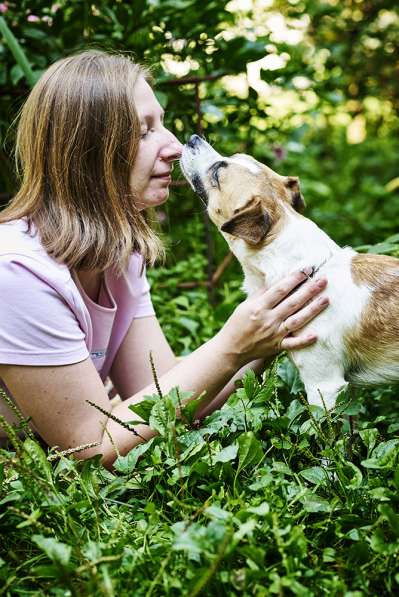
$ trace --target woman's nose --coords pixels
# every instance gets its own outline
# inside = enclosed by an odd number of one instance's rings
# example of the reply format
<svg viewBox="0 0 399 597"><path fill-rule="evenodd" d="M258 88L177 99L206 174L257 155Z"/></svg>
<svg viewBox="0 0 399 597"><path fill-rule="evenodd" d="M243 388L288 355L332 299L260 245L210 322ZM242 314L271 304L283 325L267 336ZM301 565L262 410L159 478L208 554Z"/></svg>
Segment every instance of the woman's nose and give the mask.
<svg viewBox="0 0 399 597"><path fill-rule="evenodd" d="M182 151L183 146L177 138L168 130L169 136L168 142L164 144L162 148L160 157L164 160L172 161L180 158Z"/></svg>

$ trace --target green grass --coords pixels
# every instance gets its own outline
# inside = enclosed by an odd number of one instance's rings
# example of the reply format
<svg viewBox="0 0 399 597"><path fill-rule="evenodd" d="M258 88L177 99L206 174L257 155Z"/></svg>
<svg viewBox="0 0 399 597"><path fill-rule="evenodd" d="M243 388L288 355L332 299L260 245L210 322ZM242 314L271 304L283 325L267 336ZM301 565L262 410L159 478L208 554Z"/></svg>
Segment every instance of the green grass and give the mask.
<svg viewBox="0 0 399 597"><path fill-rule="evenodd" d="M0 571L1 594L10 595L313 595L389 595L399 591L399 526L398 505L399 473L398 463L399 439L395 388L367 392L341 404L331 416L318 407L308 407L301 397L301 385L294 367L282 356L261 381L249 374L223 409L207 418L200 430L175 420L174 410L180 397L176 391L165 397L152 397L140 409L160 435L117 460L114 475L100 466L97 459L84 462L50 453L51 462L38 443L32 439L14 440L14 450L0 452L1 490L0 532L2 536ZM347 414L356 414L356 431L351 433L348 422Z"/></svg>

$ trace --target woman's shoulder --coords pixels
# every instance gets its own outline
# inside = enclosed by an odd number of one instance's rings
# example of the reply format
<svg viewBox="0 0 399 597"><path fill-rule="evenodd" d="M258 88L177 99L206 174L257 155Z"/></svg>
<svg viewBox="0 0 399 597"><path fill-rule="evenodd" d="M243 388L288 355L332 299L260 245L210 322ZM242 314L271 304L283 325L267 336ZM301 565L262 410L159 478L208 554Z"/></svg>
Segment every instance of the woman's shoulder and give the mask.
<svg viewBox="0 0 399 597"><path fill-rule="evenodd" d="M10 222L0 223L0 264L4 265L12 263L17 263L31 270L35 273L40 272L50 278L53 278L61 282L67 283L71 278L70 272L66 265L59 262L49 255L41 244L40 237L33 223L29 232L26 218L21 218Z"/></svg>

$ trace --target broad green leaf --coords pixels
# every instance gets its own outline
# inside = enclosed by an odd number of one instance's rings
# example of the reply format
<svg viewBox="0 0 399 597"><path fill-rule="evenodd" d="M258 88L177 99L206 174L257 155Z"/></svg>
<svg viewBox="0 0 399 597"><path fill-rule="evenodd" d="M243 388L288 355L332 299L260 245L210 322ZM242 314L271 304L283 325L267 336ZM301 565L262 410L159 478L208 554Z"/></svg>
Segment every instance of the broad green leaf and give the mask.
<svg viewBox="0 0 399 597"><path fill-rule="evenodd" d="M264 516L270 512L270 507L268 502L263 502L257 506L253 506L249 507L246 509L247 511L255 514L260 516Z"/></svg>
<svg viewBox="0 0 399 597"><path fill-rule="evenodd" d="M24 460L30 467L38 469L42 475L49 483L53 484L51 465L47 459L46 455L41 447L37 441L27 438L24 442Z"/></svg>
<svg viewBox="0 0 399 597"><path fill-rule="evenodd" d="M129 405L129 409L143 419L143 422L148 423L150 417L151 411L155 403L162 399L159 396L155 394L150 396L145 396L143 400L136 404Z"/></svg>
<svg viewBox="0 0 399 597"><path fill-rule="evenodd" d="M244 468L250 465L256 465L263 459L264 453L261 442L255 437L254 433L250 431L242 434L237 438L238 446L238 454L239 460L237 472L238 473Z"/></svg>
<svg viewBox="0 0 399 597"><path fill-rule="evenodd" d="M306 512L314 512L312 513L321 512L332 512L332 507L327 500L316 495L312 496L308 496L302 500L303 507Z"/></svg>
<svg viewBox="0 0 399 597"><path fill-rule="evenodd" d="M41 535L33 535L32 539L38 546L53 562L65 567L69 564L72 548L68 545L64 543L58 541L52 537L45 537Z"/></svg>
<svg viewBox="0 0 399 597"><path fill-rule="evenodd" d="M263 489L272 485L275 479L270 470L257 469L257 476L260 472L261 474L250 486L249 484L249 489L253 491L257 491Z"/></svg>
<svg viewBox="0 0 399 597"><path fill-rule="evenodd" d="M205 509L204 514L210 517L211 518L222 520L227 520L233 517L232 513L225 510L216 505L212 505Z"/></svg>
<svg viewBox="0 0 399 597"><path fill-rule="evenodd" d="M175 537L172 545L172 549L177 550L182 550L187 552L191 555L200 555L206 546L206 528L196 523L189 525L183 520L172 525L171 529L174 533Z"/></svg>
<svg viewBox="0 0 399 597"><path fill-rule="evenodd" d="M192 334L195 335L199 327L199 323L196 321L187 317L182 316L178 318L179 323L185 328Z"/></svg>
<svg viewBox="0 0 399 597"><path fill-rule="evenodd" d="M381 504L378 509L383 518L387 520L394 534L399 538L399 517L397 513L392 509L392 507L387 504Z"/></svg>
<svg viewBox="0 0 399 597"><path fill-rule="evenodd" d="M287 388L290 393L295 395L303 392L303 384L300 378L299 372L296 366L292 362L289 358L284 358L278 365L277 370L277 374L279 378L283 381Z"/></svg>
<svg viewBox="0 0 399 597"><path fill-rule="evenodd" d="M285 462L279 461L273 461L273 462L272 466L274 471L281 473L284 475L292 476L293 472L290 468Z"/></svg>
<svg viewBox="0 0 399 597"><path fill-rule="evenodd" d="M174 403L168 395L157 401L152 408L149 420L149 425L153 430L158 432L162 436L166 436L172 425L175 425L176 413L176 408Z"/></svg>
<svg viewBox="0 0 399 597"><path fill-rule="evenodd" d="M242 380L243 386L246 396L251 400L259 389L259 383L256 377L255 372L250 368L245 374Z"/></svg>
<svg viewBox="0 0 399 597"><path fill-rule="evenodd" d="M378 528L371 536L370 545L373 550L378 553L386 555L391 555L398 552L399 548L399 541L389 541L386 537L382 529Z"/></svg>
<svg viewBox="0 0 399 597"><path fill-rule="evenodd" d="M350 462L346 462L343 469L347 480L345 484L348 488L353 489L358 489L362 486L363 476L361 470L357 466Z"/></svg>
<svg viewBox="0 0 399 597"><path fill-rule="evenodd" d="M153 443L156 438L151 438L150 440L144 443L140 444L134 448L125 456L119 456L114 463L115 470L121 473L126 474L131 473L136 467L138 461L141 456L151 448Z"/></svg>
<svg viewBox="0 0 399 597"><path fill-rule="evenodd" d="M359 431L359 434L362 440L366 446L368 450L369 454L371 452L376 444L377 440L379 436L379 432L377 428L367 428Z"/></svg>
<svg viewBox="0 0 399 597"><path fill-rule="evenodd" d="M215 463L218 462L224 463L225 462L231 461L235 459L237 455L239 447L237 444L232 444L224 448L213 456L213 460Z"/></svg>
<svg viewBox="0 0 399 597"><path fill-rule="evenodd" d="M242 539L247 536L252 536L252 534L257 525L257 521L253 518L252 518L240 525L240 528L234 533L233 540L238 543Z"/></svg>
<svg viewBox="0 0 399 597"><path fill-rule="evenodd" d="M311 467L300 471L300 475L309 482L313 484L321 484L326 482L326 470L321 467L314 466L316 467Z"/></svg>
<svg viewBox="0 0 399 597"><path fill-rule="evenodd" d="M361 463L365 468L380 469L384 469L391 468L395 465L399 451L399 439L392 439L378 444L371 454L371 458L362 461Z"/></svg>

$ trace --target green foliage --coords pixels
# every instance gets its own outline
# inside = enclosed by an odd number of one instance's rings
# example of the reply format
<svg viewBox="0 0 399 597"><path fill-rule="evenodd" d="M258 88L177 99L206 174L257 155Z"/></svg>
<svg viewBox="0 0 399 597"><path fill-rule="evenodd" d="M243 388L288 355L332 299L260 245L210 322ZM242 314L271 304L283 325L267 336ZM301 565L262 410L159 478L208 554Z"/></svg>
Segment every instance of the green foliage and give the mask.
<svg viewBox="0 0 399 597"><path fill-rule="evenodd" d="M0 577L4 594L89 595L275 595L319 595L325 592L338 595L395 594L398 589L399 518L398 511L399 465L399 441L394 388L365 392L328 415L320 407L310 407L290 394L293 366L283 356L260 380L250 373L224 407L207 418L201 428L189 428L173 414L182 397L175 389L165 397L154 396L148 403L147 417L161 434L116 460L114 474L103 469L96 458L83 462L62 456L51 464L35 439L18 440L17 451L1 450L0 531L8 540L0 546ZM345 414L349 409L358 412L356 433L351 433Z"/></svg>
<svg viewBox="0 0 399 597"><path fill-rule="evenodd" d="M114 474L103 469L97 458L82 463L46 450L31 436L22 441L1 418L10 438L9 450L0 449L0 534L8 539L0 546L0 593L6 595L257 595L386 595L398 593L399 513L399 424L397 418L397 386L364 391L329 415L302 402L303 387L297 370L282 357L261 381L249 373L224 407L207 418L199 430L175 420L175 410L183 398L177 388L166 397L152 396L132 410L132 422L138 415L158 430L159 436L118 458ZM252 8L233 10L227 0L147 0L107 2L25 1L2 3L0 50L0 203L4 203L17 189L11 158L13 130L9 128L31 84L51 62L76 50L93 46L132 52L136 59L152 67L157 81L156 94L166 110L167 124L184 141L201 124L205 135L223 153L247 152L282 174L299 175L309 215L339 243L360 246L358 250L399 256L398 114L399 81L395 75L398 28L397 8L393 1L361 2L326 0L276 0L270 10L255 2ZM162 231L169 248L166 264L149 271L154 305L163 328L176 354L185 355L216 333L243 296L240 288L242 275L237 262L231 264L215 290L211 306L206 283L208 260L202 205L187 187L175 187L169 202L159 210ZM181 65L188 60L187 76L216 76L200 85L201 123L196 110L194 84L176 85L166 60L172 59ZM246 80L247 64L269 55L283 59L278 69L260 68L260 79L269 86L261 91ZM296 43L281 40L269 17L278 10L291 30L303 20L305 35ZM211 229L216 265L228 252L223 239ZM192 422L195 404L184 408L185 421ZM357 415L356 432L351 432L347 415Z"/></svg>
<svg viewBox="0 0 399 597"><path fill-rule="evenodd" d="M167 125L184 141L201 124L204 134L223 153L248 152L281 173L300 176L309 215L340 243L351 245L375 244L396 233L399 214L399 187L397 173L399 88L395 74L395 50L399 29L399 17L394 0L379 0L371 3L328 0L277 0L269 10L256 1L247 9L236 8L225 0L175 2L150 0L87 3L83 1L48 3L43 0L30 2L4 2L7 9L1 16L15 40L10 44L9 36L0 37L0 138L5 142L0 150L0 205L10 198L17 187L11 159L14 128L9 128L29 87L26 77L35 78L56 59L83 48L100 47L131 52L136 59L152 67L156 79L159 100L166 109ZM186 230L200 206L186 187L176 189L169 206L175 242L177 229ZM247 64L266 57L282 59L277 69L261 68L260 77L269 86L262 90L246 77ZM195 89L192 83L177 85L170 80L183 77L177 72L191 77L217 77L200 84L201 123L195 105ZM273 19L278 12L285 16L287 31L300 34L296 42L283 39ZM224 254L217 238L217 258ZM240 78L241 90L233 85L236 76ZM187 234L182 233L182 242L187 243ZM285 107L279 110L280 99Z"/></svg>

